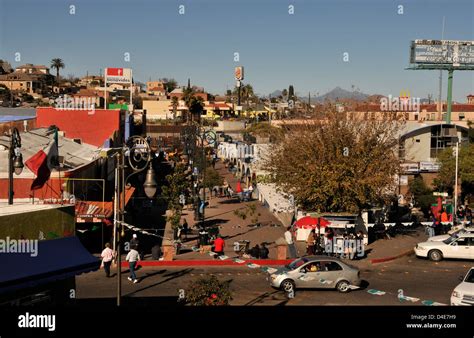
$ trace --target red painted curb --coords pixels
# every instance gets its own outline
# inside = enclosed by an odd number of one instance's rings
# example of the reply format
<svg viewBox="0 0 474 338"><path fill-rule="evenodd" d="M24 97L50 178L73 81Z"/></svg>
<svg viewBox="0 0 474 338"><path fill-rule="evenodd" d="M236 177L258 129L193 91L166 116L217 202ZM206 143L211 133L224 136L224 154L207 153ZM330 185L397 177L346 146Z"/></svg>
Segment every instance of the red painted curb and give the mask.
<svg viewBox="0 0 474 338"><path fill-rule="evenodd" d="M143 267L148 266L179 266L183 267L190 266L230 266L239 267L246 266L250 263L257 264L263 266L274 266L285 265L290 263L294 260L245 260L244 258L245 263L235 263L232 259L222 260L217 260L202 260L162 261L139 261L138 265ZM128 262L122 262L122 267L128 267Z"/></svg>
<svg viewBox="0 0 474 338"><path fill-rule="evenodd" d="M401 257L409 255L413 253L414 253L414 249L410 249L410 250L396 256L382 258L376 259L372 259L370 260L371 264L375 264L389 261L397 259Z"/></svg>

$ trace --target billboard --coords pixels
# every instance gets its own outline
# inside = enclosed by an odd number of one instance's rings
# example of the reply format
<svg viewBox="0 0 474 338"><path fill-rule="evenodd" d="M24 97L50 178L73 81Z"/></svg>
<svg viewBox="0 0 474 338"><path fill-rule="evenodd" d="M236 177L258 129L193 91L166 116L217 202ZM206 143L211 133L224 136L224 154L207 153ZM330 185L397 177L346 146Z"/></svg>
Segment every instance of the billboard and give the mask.
<svg viewBox="0 0 474 338"><path fill-rule="evenodd" d="M410 63L415 64L426 64L449 65L455 66L468 65L474 65L474 41L442 40L415 40L411 42L410 57Z"/></svg>
<svg viewBox="0 0 474 338"><path fill-rule="evenodd" d="M237 68L236 66L234 72L235 80L240 81L242 81L244 78L244 68L242 66L238 66Z"/></svg>
<svg viewBox="0 0 474 338"><path fill-rule="evenodd" d="M132 82L131 69L127 68L106 68L105 71L105 82L108 83L116 83L127 84Z"/></svg>

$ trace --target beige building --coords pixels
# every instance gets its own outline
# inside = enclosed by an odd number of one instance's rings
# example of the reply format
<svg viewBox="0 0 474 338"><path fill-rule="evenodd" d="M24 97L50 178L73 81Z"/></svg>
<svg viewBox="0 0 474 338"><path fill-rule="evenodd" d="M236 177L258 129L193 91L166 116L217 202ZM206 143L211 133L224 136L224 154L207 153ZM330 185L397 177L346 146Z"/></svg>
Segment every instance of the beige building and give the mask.
<svg viewBox="0 0 474 338"><path fill-rule="evenodd" d="M172 118L172 104L171 100L143 100L142 103L143 110L146 110L147 118L152 119L165 119Z"/></svg>
<svg viewBox="0 0 474 338"><path fill-rule="evenodd" d="M35 93L40 94L46 91L49 85L53 85L54 77L49 73L49 69L45 66L39 65L27 64L17 68L14 72L6 74L0 75L0 85L4 85L8 90L25 92L31 95Z"/></svg>

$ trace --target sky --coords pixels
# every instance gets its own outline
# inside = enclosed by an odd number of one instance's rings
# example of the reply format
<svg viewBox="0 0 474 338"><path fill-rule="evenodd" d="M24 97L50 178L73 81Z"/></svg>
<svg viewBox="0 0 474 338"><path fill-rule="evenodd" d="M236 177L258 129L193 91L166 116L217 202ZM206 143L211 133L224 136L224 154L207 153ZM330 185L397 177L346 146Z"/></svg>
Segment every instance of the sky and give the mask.
<svg viewBox="0 0 474 338"><path fill-rule="evenodd" d="M442 21L445 16L444 39L474 40L474 0L200 0L0 0L0 58L9 61L13 67L28 63L49 65L52 58L62 58L67 68L61 70L62 76L96 74L107 67L123 67L133 69L134 80L144 82L164 77L173 77L184 86L190 77L192 85L197 85L216 95L234 87L233 71L235 66L245 66L245 83L250 83L258 94L267 95L277 89L282 90L292 84L299 95L322 95L337 86L350 90L354 87L365 93L398 96L401 91L408 91L411 96L425 98L430 94L437 98L439 89L439 70L408 70L410 41L416 39L440 39L442 34ZM474 94L474 71L456 71L454 75L453 96L456 101L465 103L467 94ZM446 98L447 72L443 73L443 97ZM234 62L234 53L239 53L239 62ZM344 53L348 53L349 61L344 63ZM180 5L184 5L184 14L179 13ZM294 14L289 14L290 6L294 6ZM129 61L124 60L127 52L131 56ZM16 63L18 54L22 58ZM404 14L399 13L402 5Z"/></svg>

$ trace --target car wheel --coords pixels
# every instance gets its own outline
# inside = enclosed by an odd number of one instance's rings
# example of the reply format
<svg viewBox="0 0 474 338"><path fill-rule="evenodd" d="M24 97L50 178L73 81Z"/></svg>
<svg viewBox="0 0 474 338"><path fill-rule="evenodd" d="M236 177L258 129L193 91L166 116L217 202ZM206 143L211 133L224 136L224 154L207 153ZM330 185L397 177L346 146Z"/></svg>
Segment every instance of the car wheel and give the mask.
<svg viewBox="0 0 474 338"><path fill-rule="evenodd" d="M287 293L289 293L294 292L295 288L295 283L290 279L285 279L281 284L281 289Z"/></svg>
<svg viewBox="0 0 474 338"><path fill-rule="evenodd" d="M336 288L339 292L344 293L346 293L350 291L350 284L349 282L345 280L342 280L337 283Z"/></svg>
<svg viewBox="0 0 474 338"><path fill-rule="evenodd" d="M442 255L441 251L437 250L432 250L428 253L429 258L433 261L441 261L443 259L443 255Z"/></svg>

